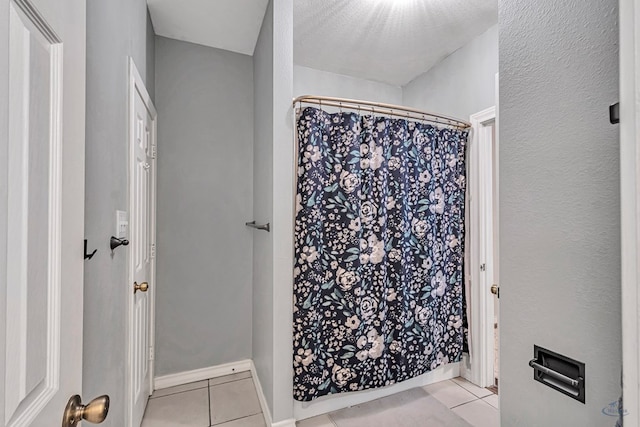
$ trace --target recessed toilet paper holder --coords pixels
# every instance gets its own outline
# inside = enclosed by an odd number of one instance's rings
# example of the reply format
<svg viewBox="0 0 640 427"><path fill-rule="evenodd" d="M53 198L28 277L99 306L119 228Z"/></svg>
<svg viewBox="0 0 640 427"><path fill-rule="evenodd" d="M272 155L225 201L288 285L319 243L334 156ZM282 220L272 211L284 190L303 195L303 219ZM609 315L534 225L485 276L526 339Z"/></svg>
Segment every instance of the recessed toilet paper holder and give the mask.
<svg viewBox="0 0 640 427"><path fill-rule="evenodd" d="M534 369L534 380L539 382L585 404L585 364L541 347L534 345L534 359L529 361L529 366Z"/></svg>

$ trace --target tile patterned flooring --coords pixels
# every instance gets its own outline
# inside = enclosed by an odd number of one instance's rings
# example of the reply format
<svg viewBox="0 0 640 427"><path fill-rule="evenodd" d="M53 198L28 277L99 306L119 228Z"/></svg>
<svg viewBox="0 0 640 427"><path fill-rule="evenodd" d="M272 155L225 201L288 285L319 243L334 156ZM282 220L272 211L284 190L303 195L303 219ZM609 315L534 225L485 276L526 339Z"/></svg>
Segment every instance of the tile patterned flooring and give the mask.
<svg viewBox="0 0 640 427"><path fill-rule="evenodd" d="M422 388L433 396L459 416L475 427L500 427L498 401L499 397L488 390L478 387L462 378L454 378L456 379L435 383ZM321 415L316 417L297 422L297 427L336 427L328 415Z"/></svg>
<svg viewBox="0 0 640 427"><path fill-rule="evenodd" d="M206 427L210 426L223 427L266 427L266 426L250 371L230 375L173 387L156 391L149 400L141 427L170 427L181 426Z"/></svg>
<svg viewBox="0 0 640 427"><path fill-rule="evenodd" d="M249 371L192 383L156 391L150 398L141 427L173 427L177 426L202 427L214 426L219 427L266 427L254 384ZM427 392L475 427L499 427L498 396L485 389L480 388L461 378L457 378L423 387ZM323 415L297 422L297 427L336 427L328 415Z"/></svg>

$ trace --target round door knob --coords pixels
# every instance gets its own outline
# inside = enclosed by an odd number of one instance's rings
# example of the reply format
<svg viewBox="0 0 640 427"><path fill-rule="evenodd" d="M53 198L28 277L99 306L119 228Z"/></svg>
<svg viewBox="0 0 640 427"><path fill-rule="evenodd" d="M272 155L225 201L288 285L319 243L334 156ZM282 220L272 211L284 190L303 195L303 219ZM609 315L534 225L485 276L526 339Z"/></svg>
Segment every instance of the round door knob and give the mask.
<svg viewBox="0 0 640 427"><path fill-rule="evenodd" d="M86 405L83 406L80 395L73 395L70 399L65 410L63 418L62 427L74 427L84 420L94 424L102 423L108 415L110 400L109 396L104 395L94 399Z"/></svg>
<svg viewBox="0 0 640 427"><path fill-rule="evenodd" d="M148 282L143 282L139 284L136 282L134 282L134 295L137 291L146 292L148 291L149 286Z"/></svg>
<svg viewBox="0 0 640 427"><path fill-rule="evenodd" d="M498 295L499 289L499 288L497 284L493 284L490 289L492 294L497 295Z"/></svg>

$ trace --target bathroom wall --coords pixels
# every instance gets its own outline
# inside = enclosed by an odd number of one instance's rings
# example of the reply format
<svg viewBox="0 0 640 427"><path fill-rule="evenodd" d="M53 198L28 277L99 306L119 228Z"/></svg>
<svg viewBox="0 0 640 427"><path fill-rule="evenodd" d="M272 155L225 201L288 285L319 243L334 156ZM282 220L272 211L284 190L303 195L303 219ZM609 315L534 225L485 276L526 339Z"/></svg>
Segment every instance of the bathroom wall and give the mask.
<svg viewBox="0 0 640 427"><path fill-rule="evenodd" d="M593 0L558 2L553 0L525 1L499 1L500 50L500 182L501 370L500 389L501 423L505 426L613 426L617 420L602 410L620 397L621 352L619 149L619 129L608 121L608 106L618 100L618 3ZM586 403L582 404L535 381L528 362L533 356L534 343L586 363Z"/></svg>
<svg viewBox="0 0 640 427"><path fill-rule="evenodd" d="M293 72L293 80L294 96L311 95L329 96L371 101L394 104L402 104L403 91L401 87L334 73L315 69L297 65L294 65Z"/></svg>
<svg viewBox="0 0 640 427"><path fill-rule="evenodd" d="M495 77L498 70L498 25L495 25L458 50L447 57L423 74L419 76L403 87L403 100L402 104L428 111L435 112L459 118L468 120L470 115L495 105Z"/></svg>
<svg viewBox="0 0 640 427"><path fill-rule="evenodd" d="M254 93L254 156L253 169L254 173L253 186L253 219L260 223L272 222L273 208L273 105L273 2L269 2L255 49L253 59ZM273 234L260 231L253 231L253 298L252 302L253 312L252 327L253 359L257 374L269 408L273 409L274 356L273 291Z"/></svg>
<svg viewBox="0 0 640 427"><path fill-rule="evenodd" d="M250 56L161 37L156 37L156 104L158 113L157 276L156 311L156 376L208 367L251 358L252 322L252 231L244 225L253 215L253 64Z"/></svg>
<svg viewBox="0 0 640 427"><path fill-rule="evenodd" d="M0 85L0 123L0 133L3 137L0 141L0 182L8 183L8 139L3 136L8 135L9 119L9 84ZM7 231L8 209L8 186L3 184L0 188L0 271L7 272ZM9 37L1 37L0 42L0 81L7 82L9 77ZM6 329L6 315L2 315L0 327L0 367L0 375L4 376L6 351L5 341ZM9 34L9 10L8 6L0 8L0 34ZM7 274L1 274L0 279L0 307L6 307ZM0 381L0 395L5 396L5 381ZM5 419L4 404L0 404L0 419Z"/></svg>
<svg viewBox="0 0 640 427"><path fill-rule="evenodd" d="M123 248L110 255L108 240L115 230L115 210L128 210L128 190L128 59L132 57L147 87L153 87L154 72L152 60L154 45L153 32L144 0L95 0L87 2L86 135L85 234L91 248L97 248L99 252L89 261L85 262L84 287L83 380L83 397L89 398L104 394L112 396L109 416L103 425L119 427L124 425L126 371L127 363L127 300L130 296L130 285L127 281L127 249Z"/></svg>
<svg viewBox="0 0 640 427"><path fill-rule="evenodd" d="M271 232L254 231L254 238L254 338L253 359L273 422L290 421L293 413L292 390L292 285L293 258L292 249L293 175L293 148L291 99L293 95L293 46L292 31L293 7L292 0L270 1L267 9L254 55L255 103L256 113L254 145L255 149L254 216L257 221L271 223Z"/></svg>
<svg viewBox="0 0 640 427"><path fill-rule="evenodd" d="M146 36L147 40L146 47L146 70L147 74L145 80L145 86L152 99L155 99L155 37L156 37L153 25L149 11L147 11L147 20L146 24L147 32Z"/></svg>
<svg viewBox="0 0 640 427"><path fill-rule="evenodd" d="M293 219L294 201L293 182L294 178L293 117L292 99L293 95L293 0L276 0L273 6L273 124L273 242L274 248L273 269L274 293L273 297L274 321L274 383L273 422L291 420L293 414L292 385L293 372L292 361L293 347L292 343L293 293Z"/></svg>

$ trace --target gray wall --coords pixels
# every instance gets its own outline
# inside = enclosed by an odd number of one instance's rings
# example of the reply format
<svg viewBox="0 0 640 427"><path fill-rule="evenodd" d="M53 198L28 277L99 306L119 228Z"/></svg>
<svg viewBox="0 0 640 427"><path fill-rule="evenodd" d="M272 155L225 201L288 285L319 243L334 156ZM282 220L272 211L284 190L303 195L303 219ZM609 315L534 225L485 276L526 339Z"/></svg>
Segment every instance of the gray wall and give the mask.
<svg viewBox="0 0 640 427"><path fill-rule="evenodd" d="M468 119L470 115L495 105L495 76L498 71L498 26L495 25L463 47L444 59L432 68L403 87L403 104L428 111L440 113L464 119Z"/></svg>
<svg viewBox="0 0 640 427"><path fill-rule="evenodd" d="M273 3L269 2L253 57L254 91L254 168L253 218L259 222L271 222L273 209L273 51ZM273 233L254 232L253 249L253 342L253 359L259 379L269 407L273 409L273 378L274 374L273 357Z"/></svg>
<svg viewBox="0 0 640 427"><path fill-rule="evenodd" d="M402 100L403 92L401 87L359 78L319 70L302 66L296 65L292 68L294 73L293 84L294 96L311 95L329 96L373 101L394 104L402 104Z"/></svg>
<svg viewBox="0 0 640 427"><path fill-rule="evenodd" d="M292 106L293 90L293 0L276 0L273 6L273 49L274 55L273 66L273 184L274 188L273 197L274 294L273 299L274 323L274 396L272 416L275 423L292 418L293 412L293 370L292 361L293 347L292 343L293 325L293 233L294 189L293 110Z"/></svg>
<svg viewBox="0 0 640 427"><path fill-rule="evenodd" d="M146 22L147 34L146 33L147 40L146 63L146 71L145 86L152 99L155 99L155 37L156 37L153 25L149 11L147 11L147 18Z"/></svg>
<svg viewBox="0 0 640 427"><path fill-rule="evenodd" d="M0 271L6 272L7 238L8 186L4 183L8 183L8 142L9 84L2 84L0 88L0 210ZM0 9L0 52L0 81L8 83L9 75L9 66L8 62L9 54L9 3L5 2ZM0 317L0 367L0 375L5 376L5 357L6 314ZM0 307L6 307L7 274L0 274ZM0 381L0 396L5 396L5 381ZM0 404L0 419L5 419L4 404Z"/></svg>
<svg viewBox="0 0 640 427"><path fill-rule="evenodd" d="M157 292L156 301L156 375L175 373L251 358L252 312L252 231L244 224L253 218L253 74L252 57L180 41L159 37L156 41L156 93L158 116Z"/></svg>
<svg viewBox="0 0 640 427"><path fill-rule="evenodd" d="M272 223L271 233L254 232L254 294L253 298L254 318L253 328L254 340L253 357L261 384L274 422L291 419L293 414L292 383L292 323L293 219L293 161L292 112L291 101L293 94L293 0L269 1L254 56L255 98L255 148L254 214L256 221Z"/></svg>
<svg viewBox="0 0 640 427"><path fill-rule="evenodd" d="M97 248L98 252L91 260L85 262L84 309L83 397L88 398L106 393L111 396L110 412L104 426L124 426L125 396L124 388L127 362L126 323L130 287L127 281L127 249L117 250L112 258L107 242L115 229L115 210L127 210L128 202L127 178L128 174L127 104L128 98L128 57L132 56L147 85L153 82L153 63L147 60L155 48L145 0L94 0L87 3L87 40L86 139L85 234L91 248Z"/></svg>
<svg viewBox="0 0 640 427"><path fill-rule="evenodd" d="M500 374L501 420L503 426L614 426L615 418L604 416L601 409L619 398L621 365L620 269L618 128L608 123L608 104L618 101L618 43L617 2L540 0L534 1L500 1L500 35L500 160L501 368ZM532 357L534 343L586 363L586 405L582 404L534 381L527 363Z"/></svg>

